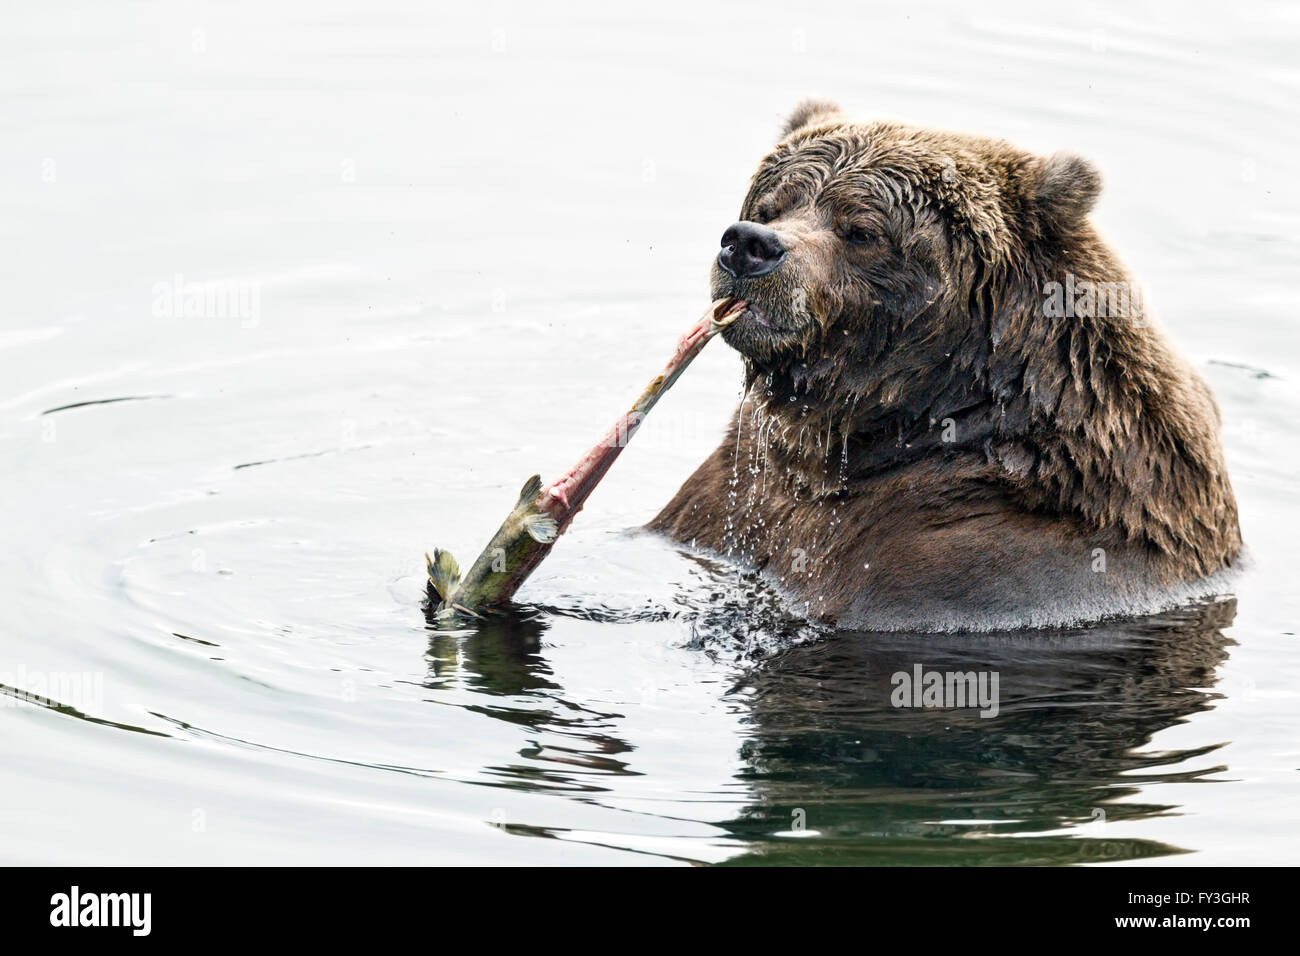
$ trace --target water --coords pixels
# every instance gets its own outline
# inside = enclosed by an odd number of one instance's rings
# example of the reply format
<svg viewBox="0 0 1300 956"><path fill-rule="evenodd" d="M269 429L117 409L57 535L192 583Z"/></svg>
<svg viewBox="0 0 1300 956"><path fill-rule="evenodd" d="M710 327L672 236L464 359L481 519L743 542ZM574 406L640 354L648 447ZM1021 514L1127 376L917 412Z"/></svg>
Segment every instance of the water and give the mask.
<svg viewBox="0 0 1300 956"><path fill-rule="evenodd" d="M574 20L495 3L442 12L381 3L81 4L24 8L1 37L4 320L0 323L1 683L0 860L10 863L265 863L1288 862L1295 858L1300 668L1296 661L1296 395L1298 18L1294 8L1099 4L1078 22L1035 6L862 12L780 6L589 8ZM636 532L719 439L741 390L738 358L715 342L661 405L521 597L521 615L478 632L431 633L421 612L422 551L437 544L472 559L530 474L557 475L624 409L704 306L708 262L784 112L806 94L830 95L861 112L1008 136L1036 149L1077 148L1108 175L1097 219L1141 278L1164 323L1216 389L1252 567L1232 601L1133 625L1046 634L958 636L822 634L786 614L756 581ZM1000 671L1000 716L891 708L889 675L917 663ZM172 287L201 281L234 295L189 317Z"/></svg>

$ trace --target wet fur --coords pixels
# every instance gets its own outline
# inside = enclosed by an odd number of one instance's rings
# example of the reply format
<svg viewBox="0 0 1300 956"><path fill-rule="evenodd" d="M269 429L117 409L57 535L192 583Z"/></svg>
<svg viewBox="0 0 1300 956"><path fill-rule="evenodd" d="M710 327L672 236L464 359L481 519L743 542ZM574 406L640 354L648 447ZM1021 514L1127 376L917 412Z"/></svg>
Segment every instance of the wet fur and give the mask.
<svg viewBox="0 0 1300 956"><path fill-rule="evenodd" d="M818 101L796 109L783 138L756 173L740 217L769 224L789 249L782 267L759 279L736 280L714 267L713 296L739 295L754 304L756 313L723 333L745 358L747 391L730 433L650 525L653 529L759 567L814 615L855 627L949 629L1061 625L1113 615L1151 613L1219 590L1242 545L1218 436L1219 412L1208 389L1147 316L1099 314L1053 318L1043 309L1047 282L1133 282L1086 218L1102 185L1091 163L1070 155L1039 157L997 140L885 123L851 123L830 104Z"/></svg>

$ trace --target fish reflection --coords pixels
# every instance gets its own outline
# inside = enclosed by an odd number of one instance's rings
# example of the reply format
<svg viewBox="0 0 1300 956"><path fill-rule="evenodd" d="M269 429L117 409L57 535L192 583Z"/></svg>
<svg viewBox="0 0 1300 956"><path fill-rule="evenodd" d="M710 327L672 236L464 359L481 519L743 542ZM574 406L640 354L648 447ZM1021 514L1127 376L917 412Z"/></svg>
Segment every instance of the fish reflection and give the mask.
<svg viewBox="0 0 1300 956"><path fill-rule="evenodd" d="M594 792L608 790L598 779L610 775L638 775L620 755L631 753L633 745L609 732L623 715L598 711L566 701L541 650L542 637L549 625L542 613L528 608L517 608L494 614L467 627L449 631L433 607L426 610L430 631L426 687L435 691L461 679L478 692L500 702L492 705L468 704L465 709L524 727L536 734L519 752L520 760L488 768L500 785L519 789Z"/></svg>

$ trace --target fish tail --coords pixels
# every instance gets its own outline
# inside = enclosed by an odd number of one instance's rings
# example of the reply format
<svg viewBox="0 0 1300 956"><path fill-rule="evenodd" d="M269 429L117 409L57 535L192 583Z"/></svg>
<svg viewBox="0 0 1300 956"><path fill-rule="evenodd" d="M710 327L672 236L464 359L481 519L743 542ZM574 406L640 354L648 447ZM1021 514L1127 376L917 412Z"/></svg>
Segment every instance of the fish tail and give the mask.
<svg viewBox="0 0 1300 956"><path fill-rule="evenodd" d="M460 577L460 569L454 557L448 552L436 548L431 559L427 552L425 555L429 581L443 603L448 603L459 583Z"/></svg>

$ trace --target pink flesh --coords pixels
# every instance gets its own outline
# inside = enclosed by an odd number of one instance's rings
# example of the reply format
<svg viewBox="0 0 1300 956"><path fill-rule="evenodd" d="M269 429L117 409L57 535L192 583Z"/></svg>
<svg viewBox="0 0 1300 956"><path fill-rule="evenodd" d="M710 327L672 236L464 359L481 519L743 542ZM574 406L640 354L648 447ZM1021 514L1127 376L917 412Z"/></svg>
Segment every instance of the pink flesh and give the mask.
<svg viewBox="0 0 1300 956"><path fill-rule="evenodd" d="M640 425L645 415L676 378L701 350L716 330L714 325L743 307L743 303L725 300L708 310L694 327L681 337L673 354L663 371L643 392L632 408L618 419L602 440L587 452L568 473L544 488L537 502L539 508L555 518L562 533L611 466Z"/></svg>
<svg viewBox="0 0 1300 956"><path fill-rule="evenodd" d="M560 534L564 531L640 425L645 415L693 359L727 319L739 313L746 305L743 301L727 299L715 302L696 325L680 339L672 357L661 374L648 385L631 409L619 418L598 444L588 451L568 473L544 488L536 500L536 507L556 520ZM553 541L535 544L501 586L494 604L508 601L523 582L544 558L553 545Z"/></svg>

